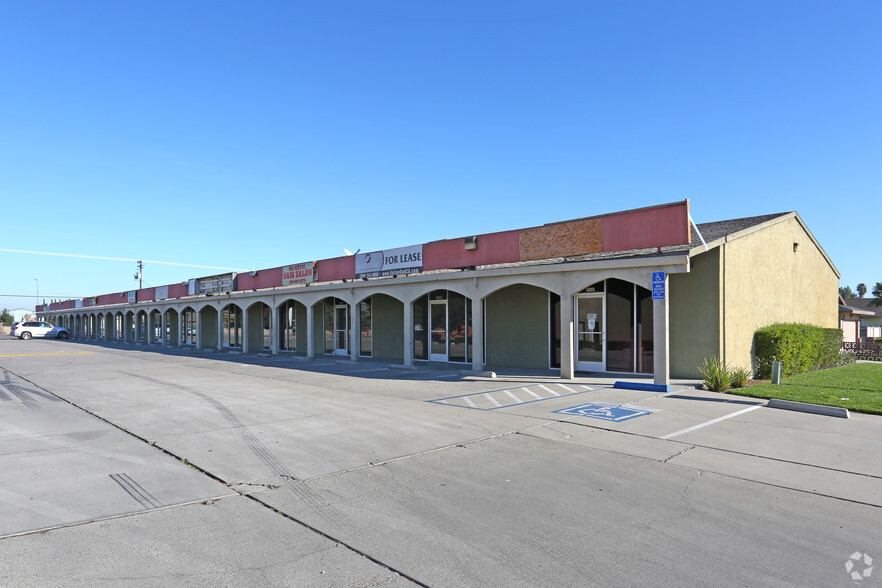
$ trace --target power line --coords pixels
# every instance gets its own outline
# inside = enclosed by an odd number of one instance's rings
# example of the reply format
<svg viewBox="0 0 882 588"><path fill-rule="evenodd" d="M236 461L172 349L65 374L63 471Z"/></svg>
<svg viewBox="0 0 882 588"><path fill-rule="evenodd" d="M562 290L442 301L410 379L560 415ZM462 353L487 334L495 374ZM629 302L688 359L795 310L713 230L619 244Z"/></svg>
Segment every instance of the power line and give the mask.
<svg viewBox="0 0 882 588"><path fill-rule="evenodd" d="M85 296L66 294L43 294L39 297L46 298L81 298ZM4 294L0 293L0 297L6 297L29 298L36 298L35 294Z"/></svg>
<svg viewBox="0 0 882 588"><path fill-rule="evenodd" d="M142 260L131 258L124 258L100 256L77 254L50 252L46 252L23 250L0 248L0 252L27 254L66 257L114 261L137 262L175 266L199 268L241 272L250 271L246 269L191 264L150 260Z"/></svg>

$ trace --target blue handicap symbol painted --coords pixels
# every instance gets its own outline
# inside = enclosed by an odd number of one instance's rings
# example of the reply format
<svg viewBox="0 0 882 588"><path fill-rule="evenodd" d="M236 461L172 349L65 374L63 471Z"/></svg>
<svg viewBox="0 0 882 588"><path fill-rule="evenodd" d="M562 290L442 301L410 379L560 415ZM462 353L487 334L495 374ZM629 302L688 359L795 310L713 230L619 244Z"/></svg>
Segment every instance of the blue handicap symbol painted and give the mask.
<svg viewBox="0 0 882 588"><path fill-rule="evenodd" d="M659 409L653 409L632 405L626 405L596 402L572 407L552 412L576 416L581 416L616 422L620 422L656 412Z"/></svg>

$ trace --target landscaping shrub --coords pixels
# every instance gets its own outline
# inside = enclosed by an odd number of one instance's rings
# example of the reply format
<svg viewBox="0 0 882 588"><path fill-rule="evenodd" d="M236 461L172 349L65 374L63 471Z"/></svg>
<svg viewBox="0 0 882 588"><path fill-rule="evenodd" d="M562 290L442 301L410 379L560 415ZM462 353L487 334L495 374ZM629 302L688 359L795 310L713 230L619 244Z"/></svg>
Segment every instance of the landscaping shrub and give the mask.
<svg viewBox="0 0 882 588"><path fill-rule="evenodd" d="M754 372L758 378L765 379L771 378L772 361L780 361L782 365L782 376L786 377L819 369L825 369L850 363L849 357L841 352L842 338L842 329L827 329L808 324L792 323L778 323L757 330L754 336L755 350Z"/></svg>
<svg viewBox="0 0 882 588"><path fill-rule="evenodd" d="M745 387L748 379L750 379L751 374L750 370L743 368L735 368L730 371L731 387L734 388L741 388Z"/></svg>
<svg viewBox="0 0 882 588"><path fill-rule="evenodd" d="M721 360L715 356L705 359L703 365L699 366L699 370L704 380L705 385L710 391L722 392L728 389L731 384L731 376L727 366Z"/></svg>

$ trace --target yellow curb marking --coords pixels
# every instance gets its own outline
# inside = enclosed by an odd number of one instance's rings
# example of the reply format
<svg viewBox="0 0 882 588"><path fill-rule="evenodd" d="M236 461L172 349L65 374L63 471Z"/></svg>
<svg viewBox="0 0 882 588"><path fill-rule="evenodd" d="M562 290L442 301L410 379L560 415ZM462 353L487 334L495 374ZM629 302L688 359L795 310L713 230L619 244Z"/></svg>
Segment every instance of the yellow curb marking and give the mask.
<svg viewBox="0 0 882 588"><path fill-rule="evenodd" d="M95 352L87 351L80 352L59 352L41 353L19 354L8 354L0 355L0 357L11 357L32 356L55 355L85 354L90 354Z"/></svg>

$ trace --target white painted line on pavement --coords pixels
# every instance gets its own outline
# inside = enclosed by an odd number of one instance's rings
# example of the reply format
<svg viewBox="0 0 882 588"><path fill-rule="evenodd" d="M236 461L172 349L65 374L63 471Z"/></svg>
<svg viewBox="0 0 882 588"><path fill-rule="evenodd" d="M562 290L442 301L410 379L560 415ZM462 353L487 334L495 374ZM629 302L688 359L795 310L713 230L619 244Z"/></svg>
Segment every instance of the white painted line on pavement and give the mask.
<svg viewBox="0 0 882 588"><path fill-rule="evenodd" d="M570 393L576 393L576 391L562 384L556 384L560 387L561 387Z"/></svg>
<svg viewBox="0 0 882 588"><path fill-rule="evenodd" d="M661 437L659 438L665 440L708 426L736 416L764 407L762 405L757 405L732 413L728 415L711 420L698 425L681 430Z"/></svg>
<svg viewBox="0 0 882 588"><path fill-rule="evenodd" d="M503 406L500 403L487 393L483 395L489 400L497 407Z"/></svg>
<svg viewBox="0 0 882 588"><path fill-rule="evenodd" d="M523 403L523 401L512 393L512 392L508 390L504 390L506 394L512 398L516 403Z"/></svg>
<svg viewBox="0 0 882 588"><path fill-rule="evenodd" d="M540 384L539 387L554 395L555 396L560 396L560 394L551 389L544 385Z"/></svg>
<svg viewBox="0 0 882 588"><path fill-rule="evenodd" d="M529 389L525 387L522 387L521 389L534 397L540 400L544 398Z"/></svg>
<svg viewBox="0 0 882 588"><path fill-rule="evenodd" d="M473 408L477 408L477 407L474 403L469 397L470 396L464 396L463 398L468 405Z"/></svg>

